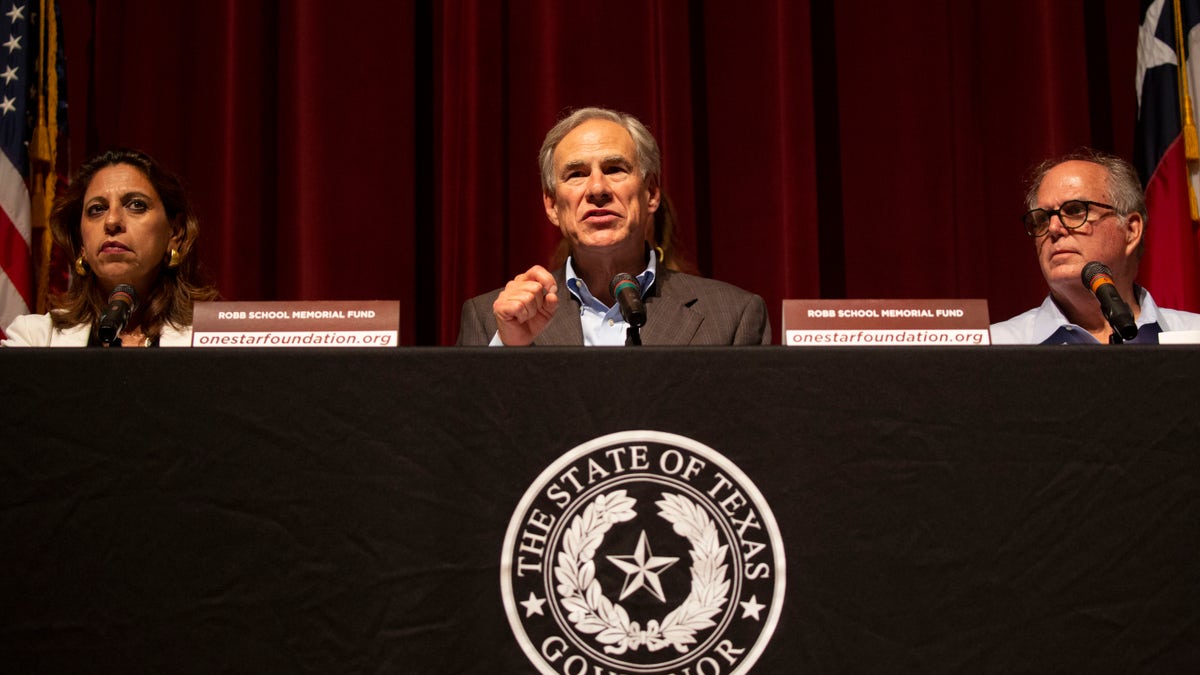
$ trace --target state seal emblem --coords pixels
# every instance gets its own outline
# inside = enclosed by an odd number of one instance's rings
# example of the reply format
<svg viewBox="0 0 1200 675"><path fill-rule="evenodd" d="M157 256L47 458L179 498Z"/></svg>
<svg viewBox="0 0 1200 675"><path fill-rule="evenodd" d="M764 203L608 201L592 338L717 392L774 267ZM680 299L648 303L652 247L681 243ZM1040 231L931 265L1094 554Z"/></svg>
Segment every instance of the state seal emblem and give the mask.
<svg viewBox="0 0 1200 675"><path fill-rule="evenodd" d="M765 649L781 614L785 583L784 551L776 522L760 492L739 468L712 448L684 436L655 431L626 431L598 438L566 452L529 486L510 520L501 557L501 589L507 617L522 650L540 672L572 675L645 674L710 675L747 673Z"/></svg>

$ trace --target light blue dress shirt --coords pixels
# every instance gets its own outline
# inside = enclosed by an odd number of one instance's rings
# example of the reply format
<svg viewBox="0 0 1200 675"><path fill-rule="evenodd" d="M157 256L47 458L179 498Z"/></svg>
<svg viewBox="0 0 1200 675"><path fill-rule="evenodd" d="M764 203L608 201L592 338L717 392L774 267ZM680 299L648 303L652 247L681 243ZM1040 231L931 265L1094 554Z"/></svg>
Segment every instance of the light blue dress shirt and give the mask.
<svg viewBox="0 0 1200 675"><path fill-rule="evenodd" d="M577 276L573 268L573 259L568 257L565 268L566 284L568 290L580 303L580 319L585 346L624 346L629 325L623 318L618 304L607 306L596 298L588 288L586 282ZM657 256L651 254L646 269L636 277L644 299L655 279ZM504 346L497 331L488 346ZM559 311L565 311L565 305L560 305Z"/></svg>
<svg viewBox="0 0 1200 675"><path fill-rule="evenodd" d="M1097 340L1086 330L1070 322L1048 295L1042 305L1006 321L994 324L990 327L992 344L1099 344ZM1137 320L1140 335L1132 342L1158 344L1158 333L1182 330L1200 330L1200 315L1188 312L1158 307L1149 292L1135 284L1134 289L1141 310Z"/></svg>
<svg viewBox="0 0 1200 675"><path fill-rule="evenodd" d="M575 274L570 256L566 263L566 281L568 289L580 302L580 318L585 346L625 346L628 324L623 320L618 303L610 307L595 298L584 281ZM653 282L656 274L656 255L650 255L647 267L637 278L643 298Z"/></svg>

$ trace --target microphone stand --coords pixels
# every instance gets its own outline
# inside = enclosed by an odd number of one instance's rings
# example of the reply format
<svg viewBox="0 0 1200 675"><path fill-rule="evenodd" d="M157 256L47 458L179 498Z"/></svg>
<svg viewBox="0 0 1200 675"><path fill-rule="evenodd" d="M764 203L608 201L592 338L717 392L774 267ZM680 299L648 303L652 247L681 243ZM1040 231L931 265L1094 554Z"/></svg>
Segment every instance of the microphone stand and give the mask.
<svg viewBox="0 0 1200 675"><path fill-rule="evenodd" d="M1110 333L1109 340L1109 344L1123 344L1124 341L1118 333L1114 330Z"/></svg>
<svg viewBox="0 0 1200 675"><path fill-rule="evenodd" d="M625 346L641 346L640 332L640 328L635 324L632 323L628 325Z"/></svg>

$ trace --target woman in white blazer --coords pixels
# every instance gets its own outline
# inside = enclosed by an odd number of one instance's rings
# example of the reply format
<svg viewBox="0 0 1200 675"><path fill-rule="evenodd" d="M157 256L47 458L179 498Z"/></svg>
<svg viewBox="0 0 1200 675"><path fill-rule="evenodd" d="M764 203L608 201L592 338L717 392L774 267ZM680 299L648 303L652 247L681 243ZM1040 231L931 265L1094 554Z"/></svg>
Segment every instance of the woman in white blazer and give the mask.
<svg viewBox="0 0 1200 675"><path fill-rule="evenodd" d="M89 346L145 347L190 346L193 305L197 301L216 299L217 290L202 279L197 255L198 221L181 180L146 154L132 150L118 149L105 152L87 161L55 204L50 217L50 228L56 245L65 251L73 261L68 290L51 299L52 310L46 314L19 316L5 330L4 346L84 347Z"/></svg>

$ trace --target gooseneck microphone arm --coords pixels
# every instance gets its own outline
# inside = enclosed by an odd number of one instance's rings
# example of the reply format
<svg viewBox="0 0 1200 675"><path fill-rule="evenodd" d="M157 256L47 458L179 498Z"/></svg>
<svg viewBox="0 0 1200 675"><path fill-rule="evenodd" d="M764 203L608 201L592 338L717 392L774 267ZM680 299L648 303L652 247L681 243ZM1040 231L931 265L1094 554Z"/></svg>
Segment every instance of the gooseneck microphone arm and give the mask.
<svg viewBox="0 0 1200 675"><path fill-rule="evenodd" d="M642 300L642 290L636 278L627 273L617 273L610 284L610 292L619 305L622 317L628 325L625 345L632 346L641 345L640 334L640 328L645 325L647 319L645 306Z"/></svg>
<svg viewBox="0 0 1200 675"><path fill-rule="evenodd" d="M132 313L137 307L138 303L136 291L133 287L127 284L119 284L113 288L108 299L108 303L99 320L97 330L97 335L100 342L104 347L115 346L120 346L119 334L126 326Z"/></svg>
<svg viewBox="0 0 1200 675"><path fill-rule="evenodd" d="M1120 344L1137 336L1138 330L1133 314L1128 305L1121 297L1113 279L1111 269L1101 262L1091 261L1084 266L1081 273L1081 281L1098 299L1103 315L1113 330L1108 341L1112 344Z"/></svg>

